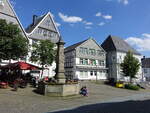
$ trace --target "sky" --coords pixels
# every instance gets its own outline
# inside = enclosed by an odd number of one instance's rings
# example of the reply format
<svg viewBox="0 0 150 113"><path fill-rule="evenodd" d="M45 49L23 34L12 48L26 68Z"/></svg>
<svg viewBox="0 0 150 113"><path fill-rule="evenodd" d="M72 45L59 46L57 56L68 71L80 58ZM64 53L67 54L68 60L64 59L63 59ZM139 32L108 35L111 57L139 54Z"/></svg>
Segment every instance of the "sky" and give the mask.
<svg viewBox="0 0 150 113"><path fill-rule="evenodd" d="M94 38L100 45L101 43L110 35L119 37L128 42L131 46L137 50L143 55L150 58L150 0L10 0L21 22L25 28L32 23L32 16L35 14L39 16L44 14L50 11L52 14L60 32L65 42L66 42L65 47L84 40L90 37Z"/></svg>

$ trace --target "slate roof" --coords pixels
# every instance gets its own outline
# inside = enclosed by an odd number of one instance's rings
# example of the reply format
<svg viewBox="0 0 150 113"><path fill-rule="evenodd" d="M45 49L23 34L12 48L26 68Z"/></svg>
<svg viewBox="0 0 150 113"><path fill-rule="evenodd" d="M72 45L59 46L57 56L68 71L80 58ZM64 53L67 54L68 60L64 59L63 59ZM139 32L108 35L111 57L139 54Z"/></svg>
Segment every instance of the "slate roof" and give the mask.
<svg viewBox="0 0 150 113"><path fill-rule="evenodd" d="M126 42L122 39L121 38L109 35L107 39L103 42L101 46L102 46L102 47L106 52L113 51L125 52L125 53L129 51L131 51L135 54L138 55L142 55L133 48Z"/></svg>
<svg viewBox="0 0 150 113"><path fill-rule="evenodd" d="M38 16L34 24L33 23L29 25L26 29L27 34L28 33L31 33L34 29L42 20L47 14L44 15L39 17Z"/></svg>
<svg viewBox="0 0 150 113"><path fill-rule="evenodd" d="M89 39L87 39L85 40L72 45L67 47L66 49L65 47L65 52L71 51L75 49L77 47L83 43Z"/></svg>
<svg viewBox="0 0 150 113"><path fill-rule="evenodd" d="M150 68L150 58L144 58L140 61L142 61L142 67L145 68Z"/></svg>

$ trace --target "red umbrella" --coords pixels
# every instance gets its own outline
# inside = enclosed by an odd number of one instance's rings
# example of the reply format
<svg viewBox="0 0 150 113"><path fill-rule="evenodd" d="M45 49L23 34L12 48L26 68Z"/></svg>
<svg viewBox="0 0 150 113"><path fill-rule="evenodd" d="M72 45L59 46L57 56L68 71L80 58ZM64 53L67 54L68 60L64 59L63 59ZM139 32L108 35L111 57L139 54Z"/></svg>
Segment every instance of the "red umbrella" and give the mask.
<svg viewBox="0 0 150 113"><path fill-rule="evenodd" d="M27 70L32 70L43 69L39 67L25 62L19 61L20 62L13 63L3 66L1 66L1 69L14 69Z"/></svg>

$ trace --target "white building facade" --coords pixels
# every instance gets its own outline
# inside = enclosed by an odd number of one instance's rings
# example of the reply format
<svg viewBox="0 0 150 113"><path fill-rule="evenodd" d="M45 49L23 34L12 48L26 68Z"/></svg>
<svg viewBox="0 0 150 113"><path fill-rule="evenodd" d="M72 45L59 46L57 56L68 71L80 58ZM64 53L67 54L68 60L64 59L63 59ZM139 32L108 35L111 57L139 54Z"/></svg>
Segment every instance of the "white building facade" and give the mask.
<svg viewBox="0 0 150 113"><path fill-rule="evenodd" d="M115 81L129 81L129 77L124 77L121 69L120 64L123 62L124 58L126 55L128 51L132 51L133 52L133 56L138 59L138 60L140 63L141 64L141 59L142 57L140 53L139 53L131 47L130 46L129 44L120 38L112 36L108 36L108 38L103 42L101 46L102 46L107 53L107 55L105 56L107 56L106 60L107 64L107 68L109 68L108 73L108 77L109 79L113 79ZM142 69L141 65L136 77L138 78L134 81L139 81L143 80Z"/></svg>
<svg viewBox="0 0 150 113"><path fill-rule="evenodd" d="M19 27L24 38L27 38L25 39L29 40L23 27L20 21L19 20L19 19L14 10L10 2L8 1L10 0L0 0L0 19L3 19L7 21L5 22L12 23L18 25L18 27ZM7 61L9 60L2 60L2 63L1 61L0 65L4 66L2 65L6 65L10 62L12 63L17 62L13 60ZM19 61L22 59L18 59Z"/></svg>
<svg viewBox="0 0 150 113"><path fill-rule="evenodd" d="M38 43L39 40L48 40L55 44L54 50L55 49L56 51L57 47L57 44L56 44L60 39L60 35L56 25L50 12L49 12L46 14L41 16L33 15L33 20L32 24L27 27L26 32L28 37L30 41L30 45L32 45L34 43ZM43 72L43 77L48 76L48 77L52 77L55 76L56 62L54 61L51 66L47 66L43 68L45 68ZM41 67L37 61L37 63L33 62L30 61L31 52L30 53L29 51L29 55L27 61L33 64ZM32 51L33 48L30 48L31 51Z"/></svg>
<svg viewBox="0 0 150 113"><path fill-rule="evenodd" d="M21 31L23 36L29 40L29 44L32 45L34 43L38 43L39 40L49 40L55 44L60 40L60 35L56 25L50 12L46 13L45 15L39 16L34 15L33 18L33 23L27 27L27 28L25 31L11 4L9 0L0 0L0 19L5 19L7 22L11 22L18 25ZM46 66L44 70L43 77L46 76L47 76L51 77L55 75L55 71L56 65L55 60L51 66ZM17 62L19 61L23 61L27 63L32 64L36 66L41 67L38 62L36 63L31 62L30 59L32 47L30 46L31 47L27 57L22 59L14 60L16 61L12 60L11 59L11 63ZM1 65L6 65L10 62L8 61L3 60L1 63ZM40 70L36 72L40 72L39 75L40 77L41 71L42 70ZM55 46L55 49L57 49L57 46ZM34 73L34 70L33 71ZM37 73L36 74L37 76Z"/></svg>
<svg viewBox="0 0 150 113"><path fill-rule="evenodd" d="M66 48L65 51L65 74L67 78L67 79L71 79L88 80L106 80L107 78L106 60L106 52L102 49L104 48L100 47L94 39L91 38L73 45Z"/></svg>
<svg viewBox="0 0 150 113"><path fill-rule="evenodd" d="M142 58L141 62L142 60L142 66L143 76L145 77L146 81L150 81L150 58L144 58L146 57Z"/></svg>

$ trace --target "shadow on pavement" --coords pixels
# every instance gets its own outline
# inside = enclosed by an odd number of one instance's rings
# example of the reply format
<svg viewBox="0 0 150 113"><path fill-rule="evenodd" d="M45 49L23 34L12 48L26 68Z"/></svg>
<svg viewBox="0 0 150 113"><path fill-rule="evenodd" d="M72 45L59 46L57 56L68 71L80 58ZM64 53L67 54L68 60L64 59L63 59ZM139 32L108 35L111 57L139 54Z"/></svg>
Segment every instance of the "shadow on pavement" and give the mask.
<svg viewBox="0 0 150 113"><path fill-rule="evenodd" d="M150 100L146 100L142 101L133 101L117 102L107 103L95 104L82 106L74 109L69 110L65 110L53 112L47 112L50 113L150 113Z"/></svg>

